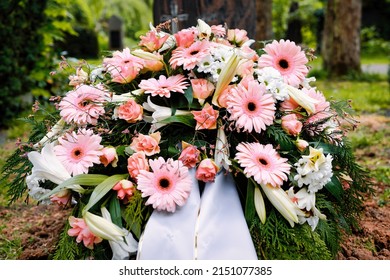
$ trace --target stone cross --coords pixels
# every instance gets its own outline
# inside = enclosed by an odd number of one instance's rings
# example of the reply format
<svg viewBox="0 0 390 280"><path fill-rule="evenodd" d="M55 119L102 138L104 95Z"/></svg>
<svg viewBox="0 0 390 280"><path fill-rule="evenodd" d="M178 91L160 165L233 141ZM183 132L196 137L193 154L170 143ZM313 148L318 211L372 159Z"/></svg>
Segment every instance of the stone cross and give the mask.
<svg viewBox="0 0 390 280"><path fill-rule="evenodd" d="M196 1L176 0L154 0L154 19L155 25L171 20L170 32L175 33L181 29L189 27L196 24L196 18L197 13L194 13L194 9L196 6Z"/></svg>
<svg viewBox="0 0 390 280"><path fill-rule="evenodd" d="M172 33L176 33L178 30L178 22L188 20L188 16L189 16L187 13L181 14L178 13L178 5L177 0L171 0L169 4L170 10L171 15L165 15L165 14L161 16L161 22L164 22L171 19L172 20L171 25L171 29Z"/></svg>

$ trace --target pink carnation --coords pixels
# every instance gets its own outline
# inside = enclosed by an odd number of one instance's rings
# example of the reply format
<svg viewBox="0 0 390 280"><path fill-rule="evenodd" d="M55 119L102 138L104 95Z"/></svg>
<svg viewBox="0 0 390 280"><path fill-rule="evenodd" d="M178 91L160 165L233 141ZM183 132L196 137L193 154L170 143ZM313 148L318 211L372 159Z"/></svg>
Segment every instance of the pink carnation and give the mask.
<svg viewBox="0 0 390 280"><path fill-rule="evenodd" d="M69 223L72 228L68 230L68 235L71 236L76 236L76 242L79 243L82 241L85 247L90 248L88 249L93 249L95 243L96 244L102 242L102 238L99 237L94 235L89 229L84 220L85 219L79 218L75 218L74 216L70 216L69 219Z"/></svg>
<svg viewBox="0 0 390 280"><path fill-rule="evenodd" d="M135 187L131 181L127 180L121 180L116 184L114 185L113 190L117 191L117 197L125 203L127 203L133 195L135 190Z"/></svg>

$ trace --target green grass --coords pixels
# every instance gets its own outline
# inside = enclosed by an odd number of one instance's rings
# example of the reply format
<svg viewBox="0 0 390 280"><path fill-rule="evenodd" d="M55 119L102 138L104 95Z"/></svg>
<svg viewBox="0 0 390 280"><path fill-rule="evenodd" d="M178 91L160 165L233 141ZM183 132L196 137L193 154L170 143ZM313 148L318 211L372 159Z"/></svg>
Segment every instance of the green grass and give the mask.
<svg viewBox="0 0 390 280"><path fill-rule="evenodd" d="M338 81L318 80L313 84L325 95L327 99L344 100L351 100L353 109L358 113L377 113L381 114L390 109L390 90L389 85L386 81L372 82L346 81Z"/></svg>

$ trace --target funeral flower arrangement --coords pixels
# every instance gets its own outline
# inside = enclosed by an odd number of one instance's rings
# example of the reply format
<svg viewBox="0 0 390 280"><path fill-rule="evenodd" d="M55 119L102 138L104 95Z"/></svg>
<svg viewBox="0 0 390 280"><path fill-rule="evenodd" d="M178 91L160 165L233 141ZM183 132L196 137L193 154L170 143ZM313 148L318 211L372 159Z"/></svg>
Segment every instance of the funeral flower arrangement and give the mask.
<svg viewBox="0 0 390 280"><path fill-rule="evenodd" d="M204 188L218 176L229 174L233 176L245 218L258 258L334 258L343 233L356 225L361 194L368 189L366 175L355 161L345 132L355 125L348 102L328 100L313 84L316 78L308 77L310 53L289 40L265 42L263 47L257 50L251 48L254 41L248 38L245 30L231 29L221 26L210 26L199 19L197 26L181 30L175 34L168 34L166 25L154 27L141 38L137 47L114 51L103 58L101 65L93 68L85 63L72 65L65 60L60 64L62 70L75 70L68 78L69 90L61 96L52 97L52 111L36 103L33 115L28 118L33 128L29 143L20 143L19 148L8 161L4 169L5 178L15 173L9 192L14 201L26 190L29 196L40 203L57 203L72 209L60 239L55 258L127 258L138 251L137 245L152 213L157 211L172 215L185 206L195 183Z"/></svg>

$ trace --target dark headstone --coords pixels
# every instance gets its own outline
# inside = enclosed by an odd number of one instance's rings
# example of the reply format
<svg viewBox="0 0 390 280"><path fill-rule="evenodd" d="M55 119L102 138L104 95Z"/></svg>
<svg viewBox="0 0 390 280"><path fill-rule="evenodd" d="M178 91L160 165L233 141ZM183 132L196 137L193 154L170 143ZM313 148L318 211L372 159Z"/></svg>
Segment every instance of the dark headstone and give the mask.
<svg viewBox="0 0 390 280"><path fill-rule="evenodd" d="M291 39L289 40L293 41L298 44L302 43L302 34L301 27L302 29L302 24L301 20L297 17L297 12L299 8L299 4L296 2L292 2L290 6L289 14L288 27L286 33L286 39Z"/></svg>
<svg viewBox="0 0 390 280"><path fill-rule="evenodd" d="M115 50L122 49L123 47L123 24L122 20L118 17L114 15L110 17L108 24L109 28L109 49L111 50Z"/></svg>
<svg viewBox="0 0 390 280"><path fill-rule="evenodd" d="M235 28L244 29L247 31L250 38L254 38L256 30L256 9L255 0L239 0L235 1L227 0L196 0L192 1L184 0L154 0L154 24L157 25L173 18L177 18L177 30L197 25L197 19L201 19L210 25L226 24L228 28Z"/></svg>

